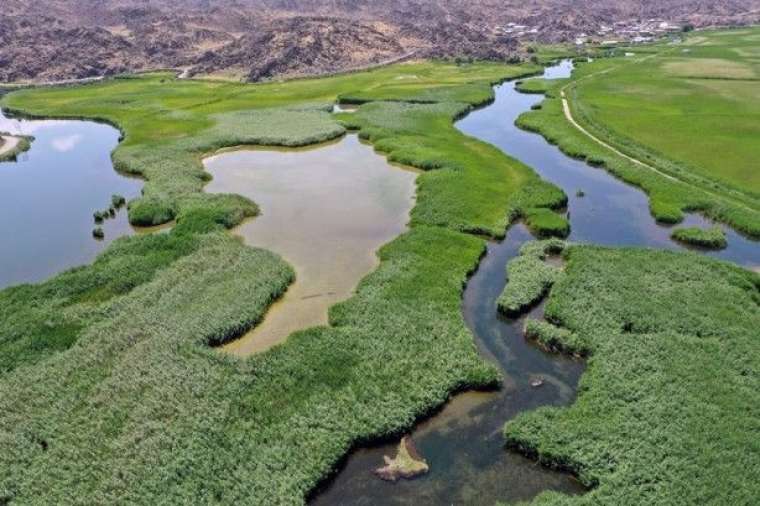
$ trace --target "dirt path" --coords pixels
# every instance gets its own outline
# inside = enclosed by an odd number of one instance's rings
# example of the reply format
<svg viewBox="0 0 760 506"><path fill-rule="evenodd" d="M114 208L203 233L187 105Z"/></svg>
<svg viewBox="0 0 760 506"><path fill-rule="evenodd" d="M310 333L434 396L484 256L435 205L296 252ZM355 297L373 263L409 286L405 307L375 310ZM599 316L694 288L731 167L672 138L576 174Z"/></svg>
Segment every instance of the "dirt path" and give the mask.
<svg viewBox="0 0 760 506"><path fill-rule="evenodd" d="M668 174L661 171L654 167L626 154L595 136L578 123L576 121L573 116L567 100L564 89L561 92L561 96L564 114L565 118L578 130L596 143L608 149L617 155L626 159L637 165L638 165L653 171L662 176L672 181L681 182L678 179Z"/></svg>
<svg viewBox="0 0 760 506"><path fill-rule="evenodd" d="M594 142L608 149L617 155L643 168L650 170L671 181L678 182L691 186L708 194L719 199L729 199L734 204L743 208L754 212L756 210L745 204L729 197L713 192L700 186L695 185L689 181L685 181L664 172L651 165L624 153L612 145L606 142L593 134L577 122L573 116L565 91L568 88L575 85L579 82L608 73L620 67L616 66L594 73L590 74L579 79L571 82L561 88L560 93L565 118L576 129ZM638 64L661 55L661 53L656 53L634 62L634 64Z"/></svg>

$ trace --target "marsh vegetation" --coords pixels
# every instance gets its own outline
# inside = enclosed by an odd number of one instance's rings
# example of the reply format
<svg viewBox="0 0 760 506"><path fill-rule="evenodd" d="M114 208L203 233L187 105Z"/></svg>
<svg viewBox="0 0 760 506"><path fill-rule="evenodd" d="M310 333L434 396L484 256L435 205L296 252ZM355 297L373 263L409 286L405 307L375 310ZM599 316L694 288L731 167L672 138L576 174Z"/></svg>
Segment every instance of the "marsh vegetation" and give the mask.
<svg viewBox="0 0 760 506"><path fill-rule="evenodd" d="M484 250L484 239L463 232L503 233L508 222L531 208L557 205L563 194L491 145L464 136L451 123L474 106L492 100L491 83L537 70L483 63L458 67L425 62L321 80L254 86L176 81L161 74L114 80L79 88L24 91L5 97L5 101L30 113L96 117L118 124L126 136L114 154L116 168L146 177L144 196L129 203L130 220L138 224L177 220L171 232L122 240L94 264L37 285L2 292L13 301L1 305L22 321L30 312L45 323L49 314L33 306L53 286L86 286L78 293L63 292L49 303L71 308L74 324L64 347L50 345L44 354L27 353L36 337L33 327L20 326L4 341L7 347L20 347L19 359L10 358L1 382L13 395L3 397L0 423L8 435L2 486L8 498L22 502L42 488L51 502L73 495L110 501L151 502L160 496L182 501L263 502L300 502L357 441L399 433L462 387L494 385L498 372L479 358L459 310L462 285ZM250 143L304 145L341 135L347 127L357 130L391 159L429 171L418 176L418 193L409 231L379 250L380 266L360 283L354 296L330 309L329 326L303 330L268 352L241 362L204 347L236 338L258 322L266 308L292 281L293 271L272 254L250 249L218 230L235 226L258 210L248 199L200 193L208 178L201 165L202 154L224 147ZM383 101L366 105L341 126L327 111L339 91L373 90L374 100L397 92L398 85L413 93L438 82L451 88L444 98L474 102L403 103ZM97 452L99 466L69 465L72 452ZM414 74L419 77L411 87L394 77ZM80 283L66 283L67 276L76 276ZM36 422L54 420L43 428Z"/></svg>
<svg viewBox="0 0 760 506"><path fill-rule="evenodd" d="M707 228L692 227L684 228L679 228L673 231L672 235L673 239L683 243L711 249L724 249L727 245L726 235L722 228L718 226Z"/></svg>
<svg viewBox="0 0 760 506"><path fill-rule="evenodd" d="M548 349L560 351L583 351L591 355L576 401L570 408L544 408L522 414L505 426L505 437L510 445L550 466L570 470L593 490L583 496L570 498L551 493L540 496L537 504L690 503L751 503L760 491L753 476L759 462L753 423L758 417L756 376L751 373L759 364L756 329L760 322L760 276L742 268L694 254L628 248L618 249L571 245L565 251L566 269L552 288L545 311L546 322L528 322L527 336L541 340Z"/></svg>
<svg viewBox="0 0 760 506"><path fill-rule="evenodd" d="M176 222L169 232L120 239L93 263L36 285L21 285L0 292L0 414L2 435L0 501L19 502L79 500L87 502L263 504L304 502L349 450L369 441L400 436L462 389L492 389L465 395L478 398L468 430L445 426L472 444L483 420L498 426L524 409L540 407L509 422L504 432L510 445L549 466L571 471L592 491L582 496L542 493L537 503L709 500L719 496L741 504L758 495L751 474L755 455L738 471L732 464L754 446L751 421L757 418L752 371L757 363L752 330L757 328L758 275L729 264L691 254L567 245L559 240L529 244L511 269L505 307L526 308L549 291L544 321L527 322L527 334L546 350L591 356L578 401L568 409L582 365L575 359L547 360L545 352L522 339L520 322L499 319L494 300L505 284L504 263L529 236L520 225L499 245L482 237L501 238L512 221L522 219L538 234L601 237L612 243L645 239L651 246L670 232L610 213L615 228L581 220L571 228L559 211L569 204L573 217L594 216L588 207L627 193L605 193L591 178L582 185L592 191L580 202L486 141L452 122L494 99L492 84L539 71L535 65L413 63L345 76L252 86L213 82L178 81L165 74L117 79L80 88L20 91L3 100L30 113L102 118L120 126L125 139L113 155L117 169L145 177L144 195L128 203L132 223ZM297 272L276 254L244 245L228 231L265 210L244 196L201 192L209 178L200 159L211 151L246 144L301 146L342 136L354 130L390 160L421 169L408 230L378 250L379 266L359 283L353 296L329 308L328 325L303 329L266 352L242 359L211 349L253 329L292 282ZM567 476L536 467L515 454L503 452L499 429L490 431L483 454L506 465L486 468L484 483L498 497L507 482L518 499L530 499L546 488L578 492ZM552 84L540 83L550 93L543 108L530 113L520 124L562 129L557 113ZM618 161L583 144L575 154L609 170ZM354 113L329 114L335 99L363 104ZM565 271L543 260L562 249ZM464 486L455 492L465 498L483 497ZM678 201L671 210L708 209ZM438 455L422 449L434 472ZM431 418L433 442L444 430ZM499 474L504 469L521 471L509 480ZM537 369L545 387L534 389ZM492 122L483 130L502 135Z"/></svg>

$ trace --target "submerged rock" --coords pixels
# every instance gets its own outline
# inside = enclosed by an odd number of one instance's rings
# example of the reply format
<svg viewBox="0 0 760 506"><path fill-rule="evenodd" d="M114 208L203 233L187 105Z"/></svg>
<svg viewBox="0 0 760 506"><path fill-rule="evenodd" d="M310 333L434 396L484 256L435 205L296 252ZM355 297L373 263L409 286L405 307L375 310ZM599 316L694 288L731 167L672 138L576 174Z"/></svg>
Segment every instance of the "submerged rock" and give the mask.
<svg viewBox="0 0 760 506"><path fill-rule="evenodd" d="M385 466L376 469L374 473L381 479L394 482L401 478L410 479L428 472L429 468L428 464L418 453L410 437L406 435L399 444L396 457L392 458L388 456L384 456Z"/></svg>

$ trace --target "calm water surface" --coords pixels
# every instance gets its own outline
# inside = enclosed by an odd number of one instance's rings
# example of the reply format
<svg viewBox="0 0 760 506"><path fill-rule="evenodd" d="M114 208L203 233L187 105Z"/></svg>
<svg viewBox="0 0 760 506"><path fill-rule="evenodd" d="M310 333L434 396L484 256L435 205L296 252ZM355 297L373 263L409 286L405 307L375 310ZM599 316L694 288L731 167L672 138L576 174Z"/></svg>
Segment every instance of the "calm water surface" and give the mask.
<svg viewBox="0 0 760 506"><path fill-rule="evenodd" d="M574 400L578 380L584 369L582 362L559 355L547 354L525 340L522 331L525 317L514 319L504 318L496 311L496 300L505 286L505 266L518 252L521 245L532 238L523 225L516 225L509 230L505 240L489 244L488 253L467 285L463 297L462 312L482 355L500 367L504 376L502 388L495 392L469 392L455 396L438 414L419 424L411 435L430 467L430 474L414 480L388 484L374 477L371 471L382 464L383 455L394 455L396 443L357 450L350 454L335 476L313 495L312 505L413 504L417 505L480 504L526 500L547 489L580 494L584 489L575 479L565 474L552 472L504 448L501 433L504 422L521 412L548 405L568 405ZM570 240L609 245L627 245L674 249L684 248L668 239L672 229L657 224L649 213L647 197L644 193L619 181L605 172L568 157L538 135L519 130L514 124L517 117L544 98L516 92L513 81L496 87L496 100L492 105L473 112L456 124L463 132L496 145L509 155L529 165L543 177L563 188L569 197L568 212L572 227ZM708 254L754 268L760 265L760 245L727 229L729 248ZM545 78L567 78L573 68L569 61L546 69ZM709 224L705 219L691 215L684 224ZM544 385L536 389L529 384L535 378L544 379ZM541 318L543 308L538 306L528 317ZM583 199L575 196L579 188L587 194Z"/></svg>
<svg viewBox="0 0 760 506"><path fill-rule="evenodd" d="M124 209L113 219L104 221L105 240L99 241L92 237L94 211L109 208L112 194L121 194L129 199L139 195L142 184L139 180L122 176L115 172L109 155L118 143L119 131L107 125L83 121L22 120L8 118L0 112L0 131L35 136L31 150L18 156L18 161L0 162L0 236L0 288L20 283L42 281L67 268L89 263L115 238L132 232Z"/></svg>
<svg viewBox="0 0 760 506"><path fill-rule="evenodd" d="M256 149L227 152L206 159L205 166L214 178L205 190L214 193L237 193L250 198L260 206L261 215L245 223L236 230L249 245L264 248L279 254L296 269L296 280L281 300L269 309L263 322L242 338L227 345L225 350L243 355L264 350L282 341L294 331L327 324L327 311L330 306L349 297L360 280L378 265L376 250L405 230L414 196L416 172L392 166L370 146L360 142L356 135L349 135L336 142L304 149Z"/></svg>

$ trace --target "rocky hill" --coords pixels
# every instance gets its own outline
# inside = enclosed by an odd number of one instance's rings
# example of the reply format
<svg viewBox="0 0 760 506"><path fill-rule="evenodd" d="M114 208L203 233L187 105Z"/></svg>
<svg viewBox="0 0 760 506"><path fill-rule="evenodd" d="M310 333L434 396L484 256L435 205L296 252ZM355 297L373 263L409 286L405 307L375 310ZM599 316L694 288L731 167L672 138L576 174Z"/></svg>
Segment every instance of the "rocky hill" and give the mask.
<svg viewBox="0 0 760 506"><path fill-rule="evenodd" d="M502 60L515 56L521 44L533 41L570 41L581 32L592 32L607 22L661 18L701 26L760 22L760 0L555 0L520 1L516 0L3 0L0 10L0 82L49 81L107 75L123 72L167 67L188 69L189 73L225 73L249 80L317 74L361 67L387 61L412 53L418 56L465 56ZM531 27L526 33L502 28L508 24Z"/></svg>

